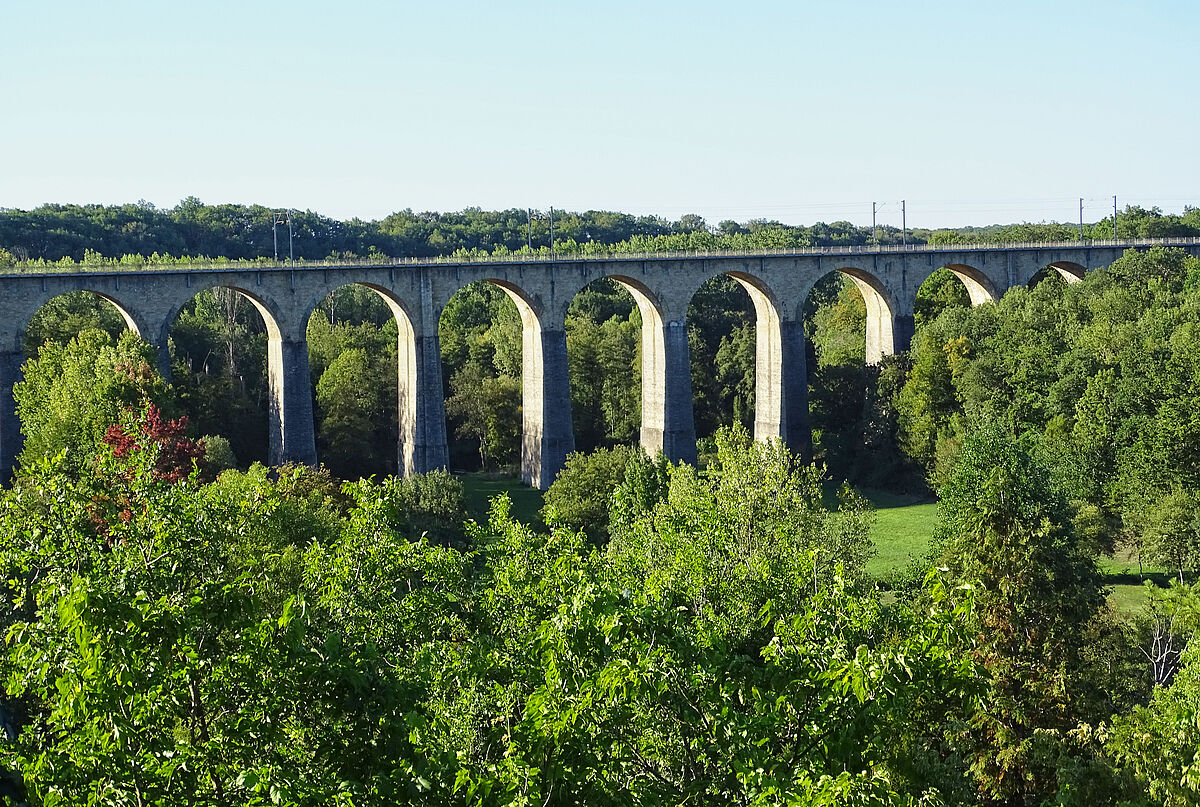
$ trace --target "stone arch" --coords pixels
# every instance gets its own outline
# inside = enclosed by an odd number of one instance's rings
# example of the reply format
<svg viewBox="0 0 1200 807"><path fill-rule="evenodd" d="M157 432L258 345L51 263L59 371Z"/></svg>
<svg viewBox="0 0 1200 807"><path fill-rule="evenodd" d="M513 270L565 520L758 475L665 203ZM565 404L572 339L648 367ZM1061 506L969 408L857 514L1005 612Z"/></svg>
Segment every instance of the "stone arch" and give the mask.
<svg viewBox="0 0 1200 807"><path fill-rule="evenodd" d="M1050 263L1048 266L1058 272L1062 279L1068 283L1074 283L1082 281L1086 272L1085 266L1075 262L1062 260Z"/></svg>
<svg viewBox="0 0 1200 807"><path fill-rule="evenodd" d="M971 306L977 306L987 302L994 302L999 296L992 281L982 272L974 267L963 264L948 264L944 266L959 279L966 288L971 301Z"/></svg>
<svg viewBox="0 0 1200 807"><path fill-rule="evenodd" d="M282 316L277 306L266 298L258 295L241 286L221 283L213 283L196 288L188 287L189 295L171 306L160 329L161 344L166 344L171 329L186 305L202 292L211 290L224 289L235 292L253 306L262 318L269 340L279 340L283 339Z"/></svg>
<svg viewBox="0 0 1200 807"><path fill-rule="evenodd" d="M507 280L496 278L484 278L484 281L499 288L507 294L516 306L521 316L523 327L535 327L540 328L542 324L542 312L535 299L519 286Z"/></svg>
<svg viewBox="0 0 1200 807"><path fill-rule="evenodd" d="M788 441L787 417L788 387L786 381L789 368L785 366L785 344L780 312L781 308L777 297L761 278L742 272L733 271L725 273L737 282L749 295L754 306L756 316L755 401L755 415L754 436L758 441L778 437Z"/></svg>
<svg viewBox="0 0 1200 807"><path fill-rule="evenodd" d="M406 476L447 467L447 450L441 366L436 337L431 344L427 335L420 332L417 318L406 301L385 286L363 281L352 281L329 288L323 299L347 286L361 286L375 293L384 303L397 325L397 398L396 405L397 441L396 470ZM307 333L308 322L322 301L318 300L307 307L301 331Z"/></svg>
<svg viewBox="0 0 1200 807"><path fill-rule="evenodd" d="M86 294L108 303L117 313L123 321L127 330L131 331L144 339L149 336L151 329L142 317L130 307L108 293L90 288L82 288L77 290L64 291L47 296L36 301L35 306L24 318L24 323L20 330L22 334L27 333L33 319L42 308L54 300L72 294Z"/></svg>
<svg viewBox="0 0 1200 807"><path fill-rule="evenodd" d="M109 303L115 308L125 321L128 329L132 331L142 338L146 335L146 325L139 323L131 311L124 304L114 297L108 294L102 292L85 289L84 291L93 294Z"/></svg>
<svg viewBox="0 0 1200 807"><path fill-rule="evenodd" d="M857 267L843 266L836 270L851 279L862 296L867 309L865 360L867 364L878 364L884 356L894 354L898 346L905 350L912 335L910 322L910 332L898 335L895 328L898 305L882 281L871 273Z"/></svg>
<svg viewBox="0 0 1200 807"><path fill-rule="evenodd" d="M564 465L567 455L574 450L574 443L565 334L562 321L551 323L536 300L524 289L508 280L491 277L482 280L501 289L512 299L520 314L522 325L522 424L521 469L523 482L545 490Z"/></svg>
<svg viewBox="0 0 1200 807"><path fill-rule="evenodd" d="M653 455L661 451L671 460L695 458L695 432L692 418L690 373L685 350L680 367L679 345L686 347L686 327L681 323L667 321L663 302L645 283L631 276L614 274L606 276L627 291L634 298L642 321L641 344L641 421L639 441L645 451Z"/></svg>
<svg viewBox="0 0 1200 807"><path fill-rule="evenodd" d="M44 279L40 293L24 288L25 294L11 294L6 301L5 324L0 331L0 484L7 484L23 444L12 387L23 378L23 364L31 357L26 350L30 326L40 310L53 300L71 294L86 294L110 304L119 316L125 328L144 338L151 331L141 313L107 293L93 288L59 288L48 294Z"/></svg>
<svg viewBox="0 0 1200 807"><path fill-rule="evenodd" d="M1047 278L1054 277L1065 283L1070 284L1081 282L1086 272L1082 264L1070 261L1056 261L1043 265L1037 266L1036 271L1031 265L1024 278L1023 284L1026 288L1031 289Z"/></svg>
<svg viewBox="0 0 1200 807"><path fill-rule="evenodd" d="M185 306L202 291L227 288L249 302L262 318L267 337L266 369L268 394L267 398L268 460L273 466L295 461L315 465L316 457L312 411L312 394L306 341L293 337L280 309L269 299L238 285L213 282L198 288L189 288L189 296L172 306L161 328L161 344L167 344L170 331Z"/></svg>

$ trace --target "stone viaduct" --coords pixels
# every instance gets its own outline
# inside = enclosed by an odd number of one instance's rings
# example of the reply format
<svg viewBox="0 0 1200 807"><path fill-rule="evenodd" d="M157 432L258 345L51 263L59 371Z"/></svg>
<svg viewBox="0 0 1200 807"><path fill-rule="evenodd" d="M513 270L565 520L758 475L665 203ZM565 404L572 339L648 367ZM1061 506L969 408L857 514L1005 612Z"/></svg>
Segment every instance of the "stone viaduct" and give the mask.
<svg viewBox="0 0 1200 807"><path fill-rule="evenodd" d="M32 314L50 299L66 292L89 291L116 305L131 328L160 349L160 368L169 372L168 334L182 308L200 291L218 286L233 289L249 300L264 317L268 338L270 460L274 463L317 461L306 331L309 316L332 291L349 284L367 285L386 301L399 324L398 469L407 474L446 466L447 442L438 329L439 316L452 295L470 282L485 280L503 289L516 303L523 320L523 420L522 477L531 485L547 488L574 445L564 324L570 300L590 282L607 276L631 292L643 318L641 445L677 461L696 458L685 313L695 291L720 273L735 279L750 294L756 313L756 439L778 437L801 451L810 444L802 306L817 280L835 270L848 276L862 293L867 309L867 363L908 347L914 331L913 312L917 289L933 271L946 266L964 283L975 306L997 298L1011 287L1025 285L1041 270L1051 266L1069 280L1078 280L1086 270L1111 264L1126 249L1168 244L1200 253L1200 238L1154 240L982 246L856 247L745 254L652 254L498 260L493 262L399 261L392 264L305 264L297 266L204 266L0 275L0 473L8 478L21 442L11 386L20 379L25 331Z"/></svg>

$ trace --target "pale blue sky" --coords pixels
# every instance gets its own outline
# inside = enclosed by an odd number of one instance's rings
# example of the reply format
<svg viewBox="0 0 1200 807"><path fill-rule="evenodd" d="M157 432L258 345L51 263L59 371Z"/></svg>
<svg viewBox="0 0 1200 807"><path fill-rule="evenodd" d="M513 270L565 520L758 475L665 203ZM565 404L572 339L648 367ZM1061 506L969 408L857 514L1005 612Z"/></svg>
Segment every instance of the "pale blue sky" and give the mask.
<svg viewBox="0 0 1200 807"><path fill-rule="evenodd" d="M899 199L906 199L910 227L1075 218L1079 195L1089 198L1085 219L1100 219L1112 199L1176 211L1200 200L1200 104L1195 65L1200 6L1195 0L1131 2L767 2L721 3L367 2L199 2L0 0L0 207L29 208L45 202L152 202L168 208L189 194L205 200L309 208L334 217L380 218L397 209L456 210L467 206L604 209L675 216L694 211L710 219L767 217L797 224L844 219L869 223L871 200L885 202L879 221L899 225Z"/></svg>

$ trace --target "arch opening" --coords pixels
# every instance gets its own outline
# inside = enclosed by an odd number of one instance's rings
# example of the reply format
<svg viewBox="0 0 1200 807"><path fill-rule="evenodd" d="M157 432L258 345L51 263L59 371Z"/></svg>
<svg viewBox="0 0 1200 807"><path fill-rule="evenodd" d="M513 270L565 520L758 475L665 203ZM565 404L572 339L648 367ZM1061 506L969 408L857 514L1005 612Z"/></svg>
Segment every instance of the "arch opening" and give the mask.
<svg viewBox="0 0 1200 807"><path fill-rule="evenodd" d="M1062 280L1068 283L1074 283L1082 281L1086 273L1086 268L1082 265L1074 262L1066 261L1058 261L1050 264L1048 268L1055 270L1058 273Z"/></svg>
<svg viewBox="0 0 1200 807"><path fill-rule="evenodd" d="M444 305L437 321L443 377L448 441L448 462L452 471L496 470L514 474L519 466L523 444L523 366L530 351L540 356L540 324L531 304L516 287L502 281L480 280L458 289Z"/></svg>
<svg viewBox="0 0 1200 807"><path fill-rule="evenodd" d="M711 278L701 285L692 296L687 309L687 345L690 364L692 411L696 438L700 441L698 451L703 455L705 440L723 426L738 423L753 431L756 415L756 379L758 304L751 292L762 295L744 276L736 278L726 273Z"/></svg>
<svg viewBox="0 0 1200 807"><path fill-rule="evenodd" d="M63 293L47 300L32 315L26 325L23 343L25 356L34 357L45 342L64 344L85 329L100 329L115 338L127 330L146 337L132 315L118 301L103 293L87 290Z"/></svg>
<svg viewBox="0 0 1200 807"><path fill-rule="evenodd" d="M139 338L144 334L132 314L109 296L89 289L59 294L43 302L25 320L22 331L20 314L0 356L0 465L6 478L19 461L27 465L63 453L65 465L79 471L91 467L109 426L117 422L125 409L142 407L148 400L171 414L173 402L169 390L151 369L156 363L155 350ZM131 332L138 340L121 339Z"/></svg>
<svg viewBox="0 0 1200 807"><path fill-rule="evenodd" d="M957 278L965 288L972 306L977 306L998 299L998 295L993 283L983 272L971 266L960 264L948 264L945 268Z"/></svg>
<svg viewBox="0 0 1200 807"><path fill-rule="evenodd" d="M861 355L866 364L876 364L885 356L895 352L897 340L894 331L896 307L881 282L870 273L855 267L841 267L822 276L811 287L799 312L808 339L813 340L816 359L825 363L852 364L856 355Z"/></svg>
<svg viewBox="0 0 1200 807"><path fill-rule="evenodd" d="M167 340L171 362L172 381L196 434L222 438L226 445L219 440L209 440L210 449L222 454L223 463L244 467L255 461L269 462L273 437L271 425L273 401L278 383L272 378L271 365L282 363L278 351L281 334L277 319L264 302L243 288L216 286L198 292L169 319Z"/></svg>
<svg viewBox="0 0 1200 807"><path fill-rule="evenodd" d="M570 302L565 319L565 329L573 427L576 450L585 452L634 442L638 439L643 420L642 356L647 355L652 362L663 354L661 318L657 302L644 286L632 278L613 276L598 279L581 289ZM645 343L650 344L647 353L643 353Z"/></svg>
<svg viewBox="0 0 1200 807"><path fill-rule="evenodd" d="M895 308L879 280L869 273L855 267L840 267L837 271L850 280L858 291L865 308L864 333L864 359L867 364L872 365L878 364L884 356L894 354L896 346L896 335L894 331Z"/></svg>
<svg viewBox="0 0 1200 807"><path fill-rule="evenodd" d="M969 267L957 266L944 266L933 271L918 287L914 300L914 330L918 330L934 320L947 309L971 307L994 299L990 291L990 282Z"/></svg>
<svg viewBox="0 0 1200 807"><path fill-rule="evenodd" d="M405 472L404 446L400 440L406 426L410 433L416 410L416 370L414 333L410 318L400 303L386 290L371 284L351 283L333 290L309 315L305 331L314 397L314 424L318 455L331 472L344 479Z"/></svg>
<svg viewBox="0 0 1200 807"><path fill-rule="evenodd" d="M1041 268L1031 276L1026 284L1026 288L1033 289L1047 280L1057 283L1072 284L1082 281L1085 271L1081 265L1066 261L1049 264Z"/></svg>
<svg viewBox="0 0 1200 807"><path fill-rule="evenodd" d="M866 450L870 408L879 375L879 363L882 359L882 344L891 345L891 311L873 279L858 271L830 271L815 282L805 299L803 310L805 337L807 406L813 459L825 465L833 479L860 480L870 463Z"/></svg>

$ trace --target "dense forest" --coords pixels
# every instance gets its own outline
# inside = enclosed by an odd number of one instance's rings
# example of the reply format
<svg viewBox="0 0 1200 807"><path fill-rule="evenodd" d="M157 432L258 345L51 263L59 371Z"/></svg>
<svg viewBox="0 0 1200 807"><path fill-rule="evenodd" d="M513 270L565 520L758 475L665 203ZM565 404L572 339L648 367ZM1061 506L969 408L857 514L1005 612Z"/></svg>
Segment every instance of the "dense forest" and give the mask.
<svg viewBox="0 0 1200 807"><path fill-rule="evenodd" d="M463 484L450 473L395 479L396 323L373 291L350 286L330 296L308 326L321 468L265 468L265 334L255 311L232 292L201 292L171 331L172 378L108 304L82 294L55 298L29 324L25 378L14 390L26 442L12 487L0 494L0 514L2 795L10 804L535 804L1194 805L1200 794L1200 584L1200 260L1163 248L1126 256L1070 285L1053 272L978 308L949 271L937 271L920 289L912 350L871 367L863 364L865 308L854 286L833 273L818 285L806 306L814 464L747 435L753 419L754 307L734 281L717 277L697 293L687 315L700 463L675 466L637 451L640 322L632 297L602 280L576 296L566 325L578 452L547 493L541 518L523 524L500 497L485 520L465 524ZM193 255L251 259L271 254L271 210L187 200L174 209L53 206L0 213L0 262L16 266ZM520 320L501 291L482 283L455 294L439 324L454 469L510 469L520 446ZM518 210L394 215L380 222L337 222L296 213L297 255L424 255L548 248L548 219ZM901 235L847 225L670 221L592 212L555 215L556 249L676 249L884 242ZM939 524L928 554L882 577L868 572L872 511L854 487L928 490L939 499ZM1097 564L1122 550L1160 571L1136 614L1113 608ZM1200 235L1200 214L1127 208L1117 222L1121 236ZM935 242L1078 238L1077 227L1049 224L903 234ZM1111 218L1084 233L1111 236Z"/></svg>
<svg viewBox="0 0 1200 807"><path fill-rule="evenodd" d="M741 223L729 220L712 225L692 213L677 220L604 211L571 212L512 209L496 212L472 208L453 213L399 211L379 221L335 220L311 211L290 211L296 259L392 257L426 257L549 250L552 225L556 252L566 254L594 249L625 251L695 249L748 249L900 243L986 243L1113 238L1112 216L1080 227L1064 223L1029 223L953 229L899 229L892 226L862 227L843 221L798 227L760 218ZM109 259L134 264L152 258L204 257L249 260L273 257L278 239L279 255L288 255L288 225L275 226L277 210L255 205L207 205L192 196L166 211L147 203L119 205L47 205L28 211L0 208L0 266ZM1129 206L1116 218L1118 238L1200 236L1200 208L1189 208L1181 215L1164 214L1160 209Z"/></svg>

